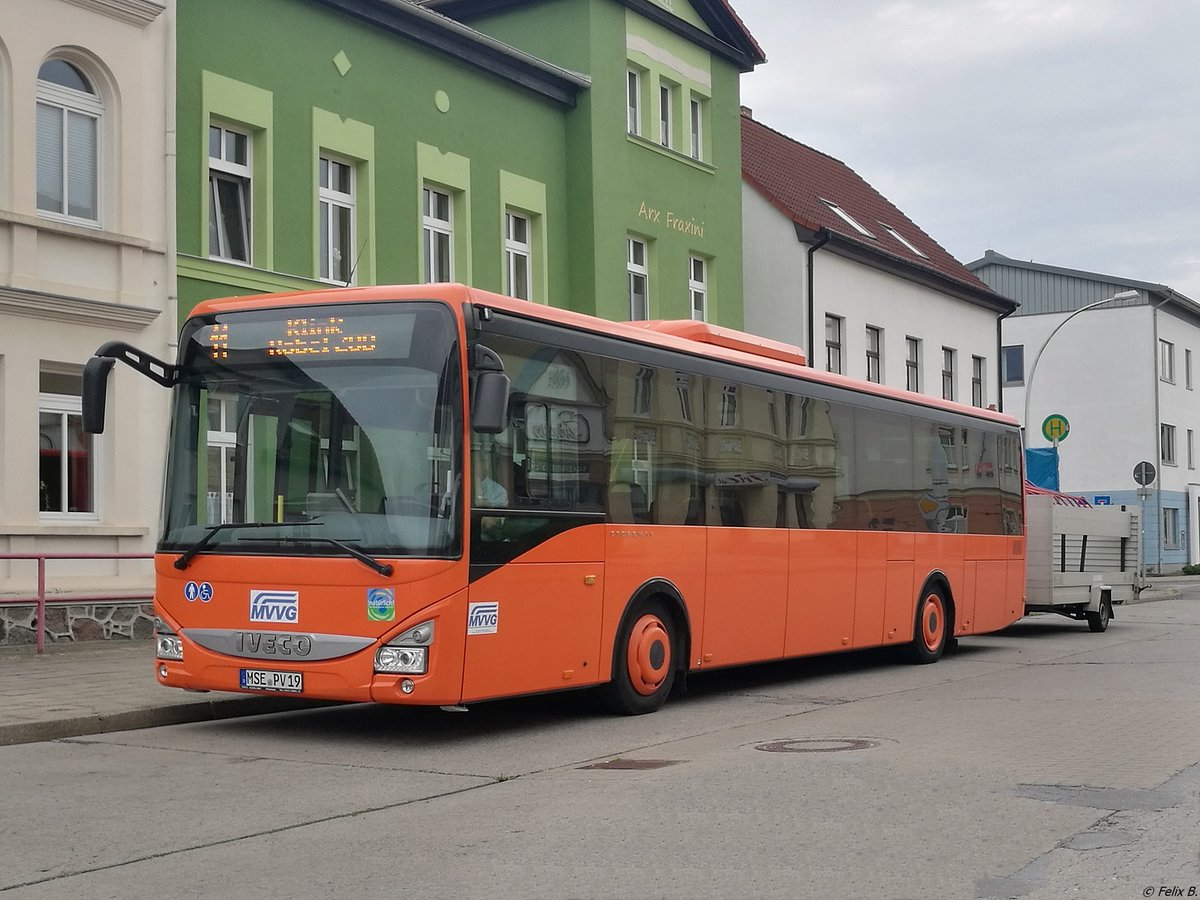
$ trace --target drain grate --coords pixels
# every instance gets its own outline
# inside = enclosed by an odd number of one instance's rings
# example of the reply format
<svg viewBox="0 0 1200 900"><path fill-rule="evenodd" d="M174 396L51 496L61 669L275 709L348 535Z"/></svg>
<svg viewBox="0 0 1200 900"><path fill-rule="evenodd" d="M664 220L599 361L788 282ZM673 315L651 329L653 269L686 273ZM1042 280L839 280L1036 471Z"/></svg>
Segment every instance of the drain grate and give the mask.
<svg viewBox="0 0 1200 900"><path fill-rule="evenodd" d="M794 753L840 752L873 749L882 745L879 741L859 738L855 739L843 738L808 738L810 739L778 740L758 745L756 749L767 752Z"/></svg>
<svg viewBox="0 0 1200 900"><path fill-rule="evenodd" d="M656 769L678 764L683 761L677 760L649 759L614 759L609 761L596 763L580 767L581 770L594 769L621 770L643 770Z"/></svg>

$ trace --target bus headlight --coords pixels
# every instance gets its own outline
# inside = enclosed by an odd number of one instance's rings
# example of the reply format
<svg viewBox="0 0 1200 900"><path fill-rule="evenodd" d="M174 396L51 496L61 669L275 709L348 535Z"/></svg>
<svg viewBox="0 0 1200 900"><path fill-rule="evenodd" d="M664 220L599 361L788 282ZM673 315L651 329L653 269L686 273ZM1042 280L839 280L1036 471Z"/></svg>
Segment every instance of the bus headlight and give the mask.
<svg viewBox="0 0 1200 900"><path fill-rule="evenodd" d="M375 669L376 673L399 674L426 674L428 666L428 646L432 643L434 635L434 620L429 620L411 628L396 637L377 651L375 658Z"/></svg>
<svg viewBox="0 0 1200 900"><path fill-rule="evenodd" d="M183 661L183 647L181 638L177 635L160 619L156 618L154 623L156 652L156 659Z"/></svg>
<svg viewBox="0 0 1200 900"><path fill-rule="evenodd" d="M380 673L403 674L422 674L426 673L427 663L426 648L415 648L395 647L386 645L378 650L375 659L375 672Z"/></svg>

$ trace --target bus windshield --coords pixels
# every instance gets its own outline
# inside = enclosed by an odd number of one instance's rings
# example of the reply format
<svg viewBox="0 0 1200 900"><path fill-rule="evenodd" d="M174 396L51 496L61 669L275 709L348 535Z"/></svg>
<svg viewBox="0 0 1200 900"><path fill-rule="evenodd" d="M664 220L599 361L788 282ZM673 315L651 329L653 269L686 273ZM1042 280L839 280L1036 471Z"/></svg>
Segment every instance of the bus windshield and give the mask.
<svg viewBox="0 0 1200 900"><path fill-rule="evenodd" d="M161 550L343 557L353 552L392 557L453 557L461 554L462 406L456 322L450 310L440 303L350 304L217 313L189 321L181 336L180 379L175 391Z"/></svg>

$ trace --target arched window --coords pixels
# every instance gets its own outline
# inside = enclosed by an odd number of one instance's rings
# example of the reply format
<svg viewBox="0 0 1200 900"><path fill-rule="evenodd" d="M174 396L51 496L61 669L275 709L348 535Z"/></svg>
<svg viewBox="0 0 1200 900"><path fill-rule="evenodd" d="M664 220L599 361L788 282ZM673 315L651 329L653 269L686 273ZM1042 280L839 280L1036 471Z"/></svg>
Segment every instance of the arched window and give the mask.
<svg viewBox="0 0 1200 900"><path fill-rule="evenodd" d="M98 150L103 107L100 96L89 79L78 67L62 59L49 59L39 70L37 88L37 208L42 213L95 223L99 221L98 178L99 174Z"/></svg>

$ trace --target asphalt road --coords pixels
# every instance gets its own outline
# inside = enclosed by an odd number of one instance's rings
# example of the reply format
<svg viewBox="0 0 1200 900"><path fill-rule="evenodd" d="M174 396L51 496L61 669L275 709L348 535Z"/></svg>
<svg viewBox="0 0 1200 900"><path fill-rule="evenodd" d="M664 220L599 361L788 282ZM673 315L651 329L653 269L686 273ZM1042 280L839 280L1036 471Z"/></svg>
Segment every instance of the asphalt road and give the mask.
<svg viewBox="0 0 1200 900"><path fill-rule="evenodd" d="M0 894L5 898L251 897L724 898L1116 898L1200 896L1200 594L1186 591L1181 598L1122 609L1105 635L1055 616L1028 618L1002 634L964 640L958 652L933 666L910 666L878 651L704 675L656 715L622 719L599 712L584 693L482 704L465 713L369 706L327 708L0 747L0 795L5 826L0 851Z"/></svg>

